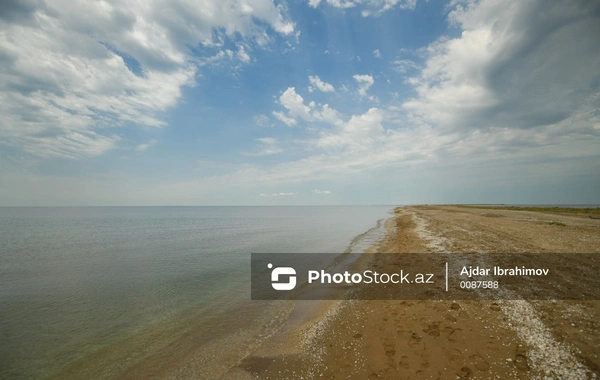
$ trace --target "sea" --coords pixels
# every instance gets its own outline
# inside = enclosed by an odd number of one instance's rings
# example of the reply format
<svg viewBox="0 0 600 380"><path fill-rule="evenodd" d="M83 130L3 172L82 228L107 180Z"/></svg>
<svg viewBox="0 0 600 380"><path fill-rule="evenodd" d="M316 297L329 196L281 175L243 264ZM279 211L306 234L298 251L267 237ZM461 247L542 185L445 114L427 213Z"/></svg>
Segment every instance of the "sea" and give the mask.
<svg viewBox="0 0 600 380"><path fill-rule="evenodd" d="M263 207L0 207L0 379L93 379L172 377L219 378L236 366L283 326L290 313L290 301L251 301L250 296L250 256L252 252L285 253L325 253L362 252L384 236L383 221L391 216L392 206L271 206Z"/></svg>

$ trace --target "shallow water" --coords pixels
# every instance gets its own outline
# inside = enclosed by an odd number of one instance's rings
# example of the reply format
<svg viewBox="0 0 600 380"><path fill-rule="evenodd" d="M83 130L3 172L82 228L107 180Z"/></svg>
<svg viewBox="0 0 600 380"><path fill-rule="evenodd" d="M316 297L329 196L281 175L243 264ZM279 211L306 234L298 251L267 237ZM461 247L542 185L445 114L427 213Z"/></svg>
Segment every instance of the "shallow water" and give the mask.
<svg viewBox="0 0 600 380"><path fill-rule="evenodd" d="M389 217L390 206L307 206L303 207L100 207L78 208L0 208L0 378L76 378L81 377L108 378L130 371L130 377L143 377L151 360L175 361L192 359L203 372L192 375L206 377L217 376L226 367L234 364L278 328L289 314L286 304L249 301L249 261L251 252L327 252L362 251L382 235L383 227L376 221Z"/></svg>

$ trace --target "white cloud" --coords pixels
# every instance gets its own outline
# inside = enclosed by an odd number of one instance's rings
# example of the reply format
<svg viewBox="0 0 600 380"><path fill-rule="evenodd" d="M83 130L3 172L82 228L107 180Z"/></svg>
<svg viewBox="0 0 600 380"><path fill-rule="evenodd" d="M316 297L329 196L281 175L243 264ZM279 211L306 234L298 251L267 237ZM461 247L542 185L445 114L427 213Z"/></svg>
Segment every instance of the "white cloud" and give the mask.
<svg viewBox="0 0 600 380"><path fill-rule="evenodd" d="M238 51L237 54L238 59L243 62L246 63L250 62L251 58L250 57L246 52L244 47L242 46L240 46Z"/></svg>
<svg viewBox="0 0 600 380"><path fill-rule="evenodd" d="M337 8L352 8L356 6L359 0L325 0L327 4L328 4Z"/></svg>
<svg viewBox="0 0 600 380"><path fill-rule="evenodd" d="M293 196L299 194L298 192L279 192L281 193L276 193L268 194L262 193L258 196L265 197L270 197L289 196Z"/></svg>
<svg viewBox="0 0 600 380"><path fill-rule="evenodd" d="M384 118L384 114L382 110L375 108L371 108L365 114L359 115L353 115L348 122L341 125L341 128L333 132L323 132L316 145L322 148L329 148L350 147L355 150L359 148L364 149L370 148L374 142L380 141L384 137L384 129L382 125Z"/></svg>
<svg viewBox="0 0 600 380"><path fill-rule="evenodd" d="M139 151L144 151L151 147L157 143L157 140L153 139L146 143L140 144L135 148L135 151L141 152Z"/></svg>
<svg viewBox="0 0 600 380"><path fill-rule="evenodd" d="M319 111L314 110L313 114L314 118L336 126L341 126L343 123L342 116L337 110L330 108L329 104L324 104Z"/></svg>
<svg viewBox="0 0 600 380"><path fill-rule="evenodd" d="M115 135L109 136L102 136L92 131L86 132L67 131L57 136L29 136L23 137L19 140L24 144L23 149L29 153L37 156L47 158L56 157L70 159L77 159L86 156L98 156L111 149L115 148L121 138Z"/></svg>
<svg viewBox="0 0 600 380"><path fill-rule="evenodd" d="M271 144L269 145L275 144L277 143L277 139L272 137L263 137L265 138L260 138L256 139L256 140L265 144Z"/></svg>
<svg viewBox="0 0 600 380"><path fill-rule="evenodd" d="M358 7L362 9L361 13L363 17L376 16L384 12L395 8L411 10L416 7L417 0L324 0L329 5L338 8L344 9ZM322 0L309 0L309 6L316 8L322 3Z"/></svg>
<svg viewBox="0 0 600 380"><path fill-rule="evenodd" d="M324 92L333 92L335 91L334 87L330 84L323 81L317 76L309 76L309 80L311 84L321 91ZM309 86L309 91L312 92L311 88Z"/></svg>
<svg viewBox="0 0 600 380"><path fill-rule="evenodd" d="M594 112L600 107L600 88L597 84L600 64L600 24L597 17L599 5L581 1L548 3L540 1L524 2L520 1L489 0L478 2L460 2L448 16L452 24L463 30L459 37L440 39L423 50L426 58L423 70L408 80L418 94L403 105L414 122L425 122L450 130L466 130L496 128L512 128L527 129L568 123L569 127L562 129L563 134L592 133L591 126L598 122Z"/></svg>
<svg viewBox="0 0 600 380"><path fill-rule="evenodd" d="M356 81L357 82L359 87L358 90L358 94L363 97L366 96L368 89L374 84L374 80L372 76L370 75L354 75L353 77Z"/></svg>
<svg viewBox="0 0 600 380"><path fill-rule="evenodd" d="M219 50L221 51L212 56L198 58L198 66L213 65L222 64L226 60L234 60L234 52L229 49Z"/></svg>
<svg viewBox="0 0 600 380"><path fill-rule="evenodd" d="M326 195L331 194L331 191L327 190L320 190L314 189L316 190L312 190L312 193L317 194Z"/></svg>
<svg viewBox="0 0 600 380"><path fill-rule="evenodd" d="M280 148L278 144L279 143L277 139L272 137L264 137L260 138L255 139L260 143L260 150L257 152L250 155L257 156L264 156L276 154L283 152L283 149Z"/></svg>
<svg viewBox="0 0 600 380"><path fill-rule="evenodd" d="M285 19L282 7L275 6L270 0L254 0L251 6L247 2L210 0L197 3L180 0L159 0L142 4L133 1L99 2L57 0L49 3L33 3L25 7L16 3L6 5L0 16L0 60L3 68L0 74L0 138L7 145L44 157L76 158L101 154L115 147L119 139L113 127L131 123L157 127L166 125L162 118L164 112L175 105L181 97L181 87L194 85L198 67L204 62L191 56L189 46L201 45L219 47L225 39L235 40L240 46L236 56L243 62L251 60L244 47L251 40L262 46L269 41L267 27L285 36L294 33L294 25ZM232 55L227 50L218 53L215 59Z"/></svg>
<svg viewBox="0 0 600 380"><path fill-rule="evenodd" d="M377 58L381 58L381 54L379 50L377 49L373 51L374 56Z"/></svg>
<svg viewBox="0 0 600 380"><path fill-rule="evenodd" d="M312 102L305 106L303 97L297 94L294 87L290 87L279 97L279 102L282 106L288 110L289 117L296 119L300 118L306 121L312 120L312 117L310 113L312 108L314 108L315 104L316 103Z"/></svg>
<svg viewBox="0 0 600 380"><path fill-rule="evenodd" d="M294 126L298 124L298 120L314 122L315 121L322 121L339 127L343 123L342 116L337 110L333 109L327 104L321 105L320 110L313 100L305 106L303 97L296 93L294 87L290 87L279 97L278 103L288 110L287 115L278 111L271 112L275 117L289 126Z"/></svg>
<svg viewBox="0 0 600 380"><path fill-rule="evenodd" d="M394 70L395 70L400 73L405 73L409 71L410 70L415 70L420 68L414 61L406 59L397 59L392 63L394 66Z"/></svg>
<svg viewBox="0 0 600 380"><path fill-rule="evenodd" d="M289 126L293 126L297 124L297 121L294 119L290 117L289 117L282 113L277 111L273 111L272 113L276 118L284 123Z"/></svg>
<svg viewBox="0 0 600 380"><path fill-rule="evenodd" d="M261 115L257 115L253 118L256 125L260 127L266 127L270 126L270 122L269 117L263 114L259 114Z"/></svg>

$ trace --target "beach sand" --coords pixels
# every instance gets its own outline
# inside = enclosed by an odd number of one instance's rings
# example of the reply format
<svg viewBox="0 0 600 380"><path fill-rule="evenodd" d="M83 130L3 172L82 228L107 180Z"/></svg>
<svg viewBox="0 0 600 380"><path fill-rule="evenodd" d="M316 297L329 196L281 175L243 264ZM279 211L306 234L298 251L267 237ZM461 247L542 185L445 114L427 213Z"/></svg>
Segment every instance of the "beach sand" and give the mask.
<svg viewBox="0 0 600 380"><path fill-rule="evenodd" d="M225 378L296 379L509 379L594 379L600 377L600 301L400 301L327 301L311 304L313 317L309 319L300 318L271 338L227 374ZM600 253L600 221L593 215L509 210L495 207L412 206L395 209L395 217L386 222L387 238L371 248L372 252L407 253L416 252L561 252ZM304 310L300 302L296 310Z"/></svg>

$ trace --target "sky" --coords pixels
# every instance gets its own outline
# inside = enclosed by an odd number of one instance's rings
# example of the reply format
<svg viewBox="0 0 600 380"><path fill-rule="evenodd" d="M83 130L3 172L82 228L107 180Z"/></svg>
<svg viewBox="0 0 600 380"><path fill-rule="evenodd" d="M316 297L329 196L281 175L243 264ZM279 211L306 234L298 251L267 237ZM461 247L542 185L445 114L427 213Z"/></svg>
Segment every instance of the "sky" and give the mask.
<svg viewBox="0 0 600 380"><path fill-rule="evenodd" d="M0 206L167 205L298 205L456 203L600 204L600 1L502 0L310 0L306 1L238 0L23 0L0 3Z"/></svg>

